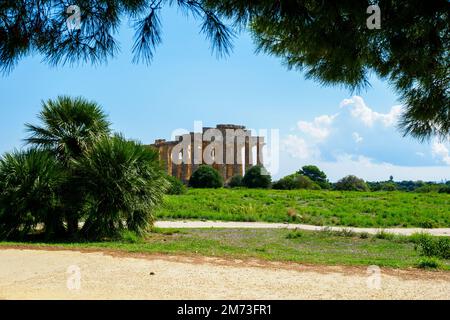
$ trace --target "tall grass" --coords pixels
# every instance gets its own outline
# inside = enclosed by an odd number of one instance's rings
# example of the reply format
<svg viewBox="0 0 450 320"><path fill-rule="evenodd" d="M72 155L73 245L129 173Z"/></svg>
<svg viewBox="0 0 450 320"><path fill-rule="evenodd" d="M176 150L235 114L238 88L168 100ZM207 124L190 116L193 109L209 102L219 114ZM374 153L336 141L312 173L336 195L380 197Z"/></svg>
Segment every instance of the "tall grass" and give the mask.
<svg viewBox="0 0 450 320"><path fill-rule="evenodd" d="M369 227L450 227L450 197L446 194L433 193L429 194L408 193L399 191L389 192L350 192L307 190L216 189L191 189L184 195L166 196L164 205L156 213L156 217L160 219L204 219L234 221L255 221L299 223L319 225L331 225Z"/></svg>

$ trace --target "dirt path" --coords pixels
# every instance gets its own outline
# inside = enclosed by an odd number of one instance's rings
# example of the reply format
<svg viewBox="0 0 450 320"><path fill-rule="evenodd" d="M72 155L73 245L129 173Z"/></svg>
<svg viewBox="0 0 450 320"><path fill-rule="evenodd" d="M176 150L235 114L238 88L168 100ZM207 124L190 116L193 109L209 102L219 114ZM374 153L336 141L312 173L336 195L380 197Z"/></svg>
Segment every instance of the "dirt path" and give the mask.
<svg viewBox="0 0 450 320"><path fill-rule="evenodd" d="M156 221L155 226L162 228L283 228L316 231L324 230L324 226L318 226L299 224L275 223L253 222L238 222L216 221ZM356 233L363 233L376 234L381 231L401 235L410 235L414 233L426 233L437 236L450 236L450 228L437 228L433 229L415 228L365 228L343 227L326 227L332 230L338 231L345 230L350 230Z"/></svg>
<svg viewBox="0 0 450 320"><path fill-rule="evenodd" d="M366 268L344 267L303 266L296 264L254 261L226 260L213 258L173 256L108 254L93 252L2 249L0 253L0 298L7 299L450 299L450 272L427 272L416 270L405 270L381 269L381 279L380 288L376 290L376 281L370 281L372 288L368 287L368 276ZM72 275L66 272L71 265L74 271L79 267L81 278L81 288L77 290L69 290L67 286L68 277Z"/></svg>

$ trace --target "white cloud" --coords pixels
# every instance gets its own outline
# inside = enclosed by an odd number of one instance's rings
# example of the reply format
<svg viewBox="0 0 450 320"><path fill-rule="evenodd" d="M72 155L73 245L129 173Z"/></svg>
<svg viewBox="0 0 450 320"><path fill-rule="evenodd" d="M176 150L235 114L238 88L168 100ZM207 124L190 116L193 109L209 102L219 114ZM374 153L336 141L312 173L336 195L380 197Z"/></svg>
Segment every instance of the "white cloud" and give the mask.
<svg viewBox="0 0 450 320"><path fill-rule="evenodd" d="M353 132L352 135L353 138L356 143L361 143L363 140L363 136L362 138L358 132Z"/></svg>
<svg viewBox="0 0 450 320"><path fill-rule="evenodd" d="M450 165L450 153L449 149L445 146L445 144L440 142L436 140L434 140L432 146L432 153L433 157L438 157L444 163L448 165Z"/></svg>
<svg viewBox="0 0 450 320"><path fill-rule="evenodd" d="M395 125L398 119L402 112L402 106L396 105L391 108L390 112L385 114L374 111L369 107L367 106L362 97L358 96L354 96L350 99L344 99L340 104L341 108L345 106L350 106L350 112L352 117L360 119L365 125L369 127L373 126L376 122L380 122L386 127Z"/></svg>
<svg viewBox="0 0 450 320"><path fill-rule="evenodd" d="M307 143L304 138L295 135L289 134L281 143L281 150L285 152L294 158L300 159L304 159L315 158L319 157L320 153L317 147L314 146Z"/></svg>
<svg viewBox="0 0 450 320"><path fill-rule="evenodd" d="M318 162L317 165L326 172L332 181L336 181L345 176L350 174L355 175L368 181L379 181L388 180L391 174L396 181L407 180L440 181L450 179L450 171L448 167L440 166L400 166L385 162L377 162L372 159L362 155L341 154L337 156L335 162Z"/></svg>
<svg viewBox="0 0 450 320"><path fill-rule="evenodd" d="M313 138L318 141L322 141L326 139L329 135L331 131L331 125L338 114L330 116L331 115L322 115L317 117L311 122L303 121L299 121L297 124L298 129L302 132L309 135Z"/></svg>

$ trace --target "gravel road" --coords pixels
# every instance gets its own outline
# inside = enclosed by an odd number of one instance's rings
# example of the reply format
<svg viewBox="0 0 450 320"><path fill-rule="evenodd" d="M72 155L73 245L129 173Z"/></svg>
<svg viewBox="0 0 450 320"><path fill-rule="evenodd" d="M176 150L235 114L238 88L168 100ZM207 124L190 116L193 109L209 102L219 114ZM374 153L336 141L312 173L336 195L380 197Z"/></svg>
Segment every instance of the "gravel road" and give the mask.
<svg viewBox="0 0 450 320"><path fill-rule="evenodd" d="M272 228L281 228L305 230L316 231L324 230L325 226L319 226L300 224L274 223L256 222L249 222L205 221L182 221L179 220L175 221L156 221L155 226L162 228L265 228L263 229ZM414 233L427 233L436 236L450 236L450 228L436 228L432 229L418 228L368 228L346 227L325 227L331 230L337 231L346 230L350 230L356 233L363 233L376 234L381 231L401 235L410 235Z"/></svg>
<svg viewBox="0 0 450 320"><path fill-rule="evenodd" d="M307 266L290 263L265 262L254 260L230 260L202 257L126 254L122 253L55 250L0 249L0 299L450 299L450 272L430 272L412 269L408 270L381 269L380 278L375 278L365 267L341 267ZM81 287L77 290L78 280Z"/></svg>

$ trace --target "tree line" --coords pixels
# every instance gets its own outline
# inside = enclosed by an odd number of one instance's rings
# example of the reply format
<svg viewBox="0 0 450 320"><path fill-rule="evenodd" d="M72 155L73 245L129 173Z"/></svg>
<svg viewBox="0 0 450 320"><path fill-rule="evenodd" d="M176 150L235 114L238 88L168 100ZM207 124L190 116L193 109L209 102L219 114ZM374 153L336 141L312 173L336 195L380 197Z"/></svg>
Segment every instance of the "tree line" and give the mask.
<svg viewBox="0 0 450 320"><path fill-rule="evenodd" d="M232 188L242 187L253 188L269 188L281 190L307 189L312 190L329 190L352 191L394 191L417 192L431 192L450 193L450 181L440 183L436 182L412 181L395 181L391 175L387 181L367 182L353 175L346 176L334 183L329 181L326 174L315 165L305 165L298 171L273 182L270 176L265 168L259 165L254 166L247 170L244 176L238 175L231 178L228 182L224 183L223 179L217 170L210 166L202 165L193 174L189 184L193 188L217 188L225 186Z"/></svg>

